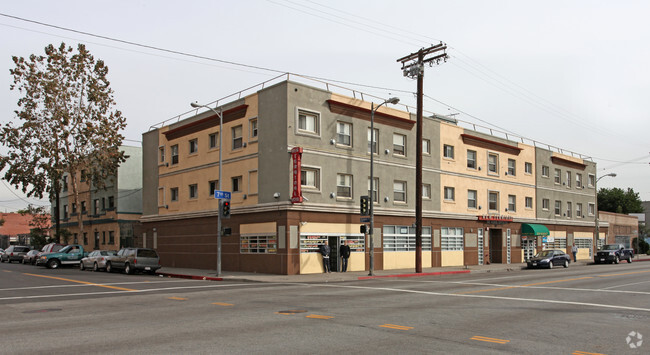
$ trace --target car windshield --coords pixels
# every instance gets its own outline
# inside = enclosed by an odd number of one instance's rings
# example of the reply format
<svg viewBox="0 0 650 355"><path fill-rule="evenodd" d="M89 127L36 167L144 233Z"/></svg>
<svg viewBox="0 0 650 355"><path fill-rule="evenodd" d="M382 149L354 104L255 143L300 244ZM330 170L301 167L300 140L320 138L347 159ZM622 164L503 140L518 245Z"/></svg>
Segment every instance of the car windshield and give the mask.
<svg viewBox="0 0 650 355"><path fill-rule="evenodd" d="M553 255L553 251L549 250L544 250L546 251L542 251L537 254L536 257L546 257L551 256Z"/></svg>
<svg viewBox="0 0 650 355"><path fill-rule="evenodd" d="M617 250L619 249L618 245L607 245L603 246L602 250Z"/></svg>

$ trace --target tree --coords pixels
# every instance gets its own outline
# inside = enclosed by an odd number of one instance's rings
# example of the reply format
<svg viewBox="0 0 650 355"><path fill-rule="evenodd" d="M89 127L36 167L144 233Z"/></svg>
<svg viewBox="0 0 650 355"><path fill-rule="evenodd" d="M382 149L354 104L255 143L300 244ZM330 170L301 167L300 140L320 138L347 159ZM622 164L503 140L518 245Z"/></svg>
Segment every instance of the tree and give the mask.
<svg viewBox="0 0 650 355"><path fill-rule="evenodd" d="M641 200L638 193L635 193L633 189L629 188L625 191L619 188L614 188L610 189L602 188L598 192L598 209L601 211L605 211L624 214L635 213L643 213L644 211Z"/></svg>
<svg viewBox="0 0 650 355"><path fill-rule="evenodd" d="M39 249L46 244L51 241L52 238L48 238L48 234L47 232L50 228L50 223L51 219L48 211L46 207L37 207L30 204L26 209L20 210L17 212L23 216L28 215L32 218L29 223L31 227L30 234L30 238L31 244L34 248Z"/></svg>
<svg viewBox="0 0 650 355"><path fill-rule="evenodd" d="M13 125L10 121L0 129L0 141L8 150L8 155L0 157L0 170L6 169L4 179L27 195L42 198L46 192L55 201L54 216L57 239L60 234L59 215L59 194L62 189L61 183L64 176L68 176L71 181L73 202L79 205L79 181L90 181L95 188L104 188L108 177L115 176L120 163L126 161L126 156L119 148L124 138L120 133L126 126L126 120L115 106L113 91L107 78L108 68L102 60L95 60L83 44L79 44L76 51L62 43L59 47L48 45L45 49L45 56L13 57L15 68L10 70L13 80L10 90L16 90L23 95L18 101L18 110L14 111L21 125ZM80 233L83 229L82 214L78 214L78 222Z"/></svg>

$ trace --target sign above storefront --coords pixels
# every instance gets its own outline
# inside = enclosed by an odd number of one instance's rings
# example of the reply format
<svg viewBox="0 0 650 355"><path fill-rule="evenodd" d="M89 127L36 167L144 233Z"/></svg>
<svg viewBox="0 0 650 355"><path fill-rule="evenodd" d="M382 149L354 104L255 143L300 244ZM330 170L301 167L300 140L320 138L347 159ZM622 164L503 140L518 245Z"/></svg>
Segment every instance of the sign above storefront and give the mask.
<svg viewBox="0 0 650 355"><path fill-rule="evenodd" d="M479 222L483 222L489 224L496 224L494 225L504 224L508 223L513 222L513 218L508 216L492 215L481 215L476 217Z"/></svg>

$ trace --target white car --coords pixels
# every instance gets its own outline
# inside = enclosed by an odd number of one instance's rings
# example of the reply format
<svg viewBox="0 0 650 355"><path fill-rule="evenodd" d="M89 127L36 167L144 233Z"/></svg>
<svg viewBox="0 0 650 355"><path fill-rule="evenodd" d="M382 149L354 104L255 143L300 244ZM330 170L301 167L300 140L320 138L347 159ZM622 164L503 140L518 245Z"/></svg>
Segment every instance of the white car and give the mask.
<svg viewBox="0 0 650 355"><path fill-rule="evenodd" d="M108 257L116 255L116 251L112 250L95 250L90 253L80 261L80 270L91 269L94 271L105 270Z"/></svg>

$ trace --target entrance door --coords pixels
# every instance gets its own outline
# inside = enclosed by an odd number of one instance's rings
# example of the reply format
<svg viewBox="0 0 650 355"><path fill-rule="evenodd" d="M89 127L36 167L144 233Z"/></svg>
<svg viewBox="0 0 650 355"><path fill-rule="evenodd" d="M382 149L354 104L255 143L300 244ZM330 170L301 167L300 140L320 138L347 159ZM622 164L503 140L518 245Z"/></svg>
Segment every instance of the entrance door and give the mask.
<svg viewBox="0 0 650 355"><path fill-rule="evenodd" d="M483 265L484 263L484 231L481 227L478 230L478 265Z"/></svg>
<svg viewBox="0 0 650 355"><path fill-rule="evenodd" d="M502 252L503 247L503 243L502 230L500 229L490 229L489 234L490 239L489 244L490 251L489 255L489 259L490 263L503 263Z"/></svg>
<svg viewBox="0 0 650 355"><path fill-rule="evenodd" d="M339 260L340 260L339 254L340 242L340 237L334 236L329 236L328 239L328 243L330 247L331 252L330 253L330 270L333 272L340 272L340 264Z"/></svg>
<svg viewBox="0 0 650 355"><path fill-rule="evenodd" d="M535 239L526 239L522 241L522 246L524 250L524 260L526 261L530 259L534 256L535 252Z"/></svg>

